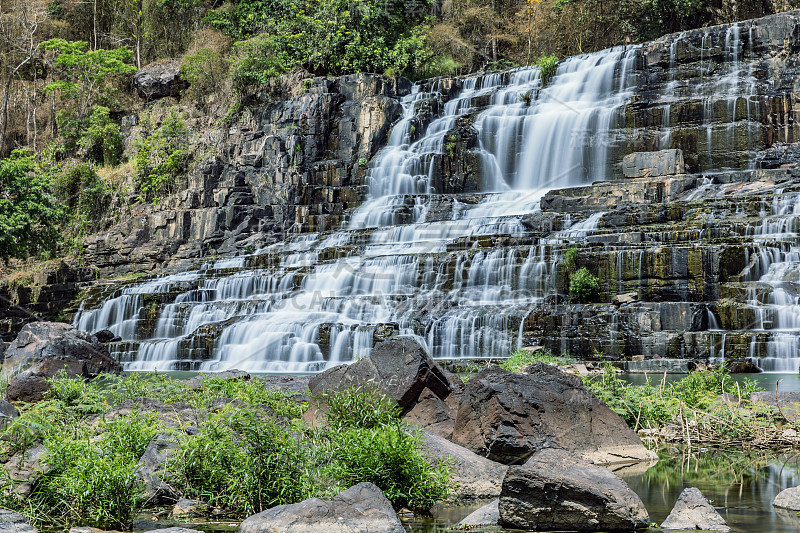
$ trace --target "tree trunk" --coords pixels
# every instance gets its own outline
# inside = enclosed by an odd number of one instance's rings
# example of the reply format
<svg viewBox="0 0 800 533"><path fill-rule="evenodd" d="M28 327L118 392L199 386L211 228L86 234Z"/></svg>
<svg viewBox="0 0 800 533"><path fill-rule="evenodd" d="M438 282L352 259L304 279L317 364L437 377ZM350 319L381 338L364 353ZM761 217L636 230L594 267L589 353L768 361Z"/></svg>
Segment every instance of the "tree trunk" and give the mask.
<svg viewBox="0 0 800 533"><path fill-rule="evenodd" d="M0 152L5 152L6 136L8 117L8 107L10 92L10 86L14 78L22 67L29 62L31 58L29 56L16 67L9 75L5 83L2 104L0 104Z"/></svg>

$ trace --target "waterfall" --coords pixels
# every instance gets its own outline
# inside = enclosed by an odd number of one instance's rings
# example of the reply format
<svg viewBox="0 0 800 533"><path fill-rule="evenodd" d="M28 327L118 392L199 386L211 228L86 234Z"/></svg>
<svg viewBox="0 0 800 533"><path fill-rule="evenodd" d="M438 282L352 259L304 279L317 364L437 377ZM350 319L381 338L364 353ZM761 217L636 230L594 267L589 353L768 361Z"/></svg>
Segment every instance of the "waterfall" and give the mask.
<svg viewBox="0 0 800 533"><path fill-rule="evenodd" d="M748 274L748 279L758 284L748 289L747 304L754 312L755 322L748 328L758 332L764 332L768 335L764 343L751 342L750 355L764 371L796 372L800 363L800 344L798 340L800 332L800 288L797 283L800 278L800 246L797 242L797 233L800 226L800 193L784 194L783 189L776 189L769 210L762 208L762 220L760 226L754 229L753 239L756 243L756 260L751 262L752 266ZM758 295L759 287L767 289L766 296Z"/></svg>
<svg viewBox="0 0 800 533"><path fill-rule="evenodd" d="M607 134L625 123L620 110L637 88L632 73L638 47L627 47L562 60L551 80L544 86L536 66L457 79L460 89L453 94L440 79L424 88L418 83L402 101L403 116L393 127L386 147L375 158L368 173L369 197L342 229L326 235L301 235L242 257L207 263L198 270L157 278L124 289L95 309L80 309L74 324L90 332L107 328L124 339L113 348L128 370L171 369L222 370L232 368L268 372L316 371L369 354L376 335L393 330L418 336L436 357L503 357L519 346L522 323L530 307L556 291L554 274L561 241L581 239L598 226L600 212L539 243L514 249L472 249L468 242L481 236L525 236L524 215L537 211L540 197L549 189L605 179L610 174L609 154L614 144ZM453 197L449 217L428 220L429 200L437 195L434 184L437 161L448 153L451 134L461 117L471 117L477 140L475 152L483 178L478 203L463 204ZM420 112L441 109L440 113L423 119ZM443 252L455 255L452 260L442 260Z"/></svg>
<svg viewBox="0 0 800 533"><path fill-rule="evenodd" d="M658 249L682 240L675 231L646 227L636 234L620 235L621 214L606 202L600 207L539 208L546 192L621 177L621 159L628 152L693 144L691 162L705 174L682 198L687 204L725 196L725 180L713 172L741 168L760 141L759 102L749 97L755 94L754 27L741 22L716 31L688 32L670 37L658 66L649 64L653 50L636 45L563 59L547 81L536 66L419 82L399 101L403 112L366 171L367 197L361 206L347 213L340 229L297 235L243 256L208 262L193 270L128 284L97 305L87 299L75 318L75 326L93 332L106 328L123 339L109 347L128 370L221 370L233 368L259 372L311 372L369 355L374 343L397 333L416 336L436 358L491 358L505 356L521 346L535 310L563 303L564 280L558 276L564 250L576 245L604 248L610 257L604 267L617 291L636 290L643 301L660 289L670 292L664 301L689 298L689 289L659 271ZM800 193L779 194L765 204L762 224L749 224L748 268L738 277L749 289L746 306L755 318L751 352L768 369L796 367L798 357L800 250L796 245ZM725 316L709 309L702 321L726 340L706 345L721 357L736 353L741 335L726 335L719 326ZM638 349L628 343L630 313L619 307L610 318L611 348ZM709 215L702 211L702 228L680 231L706 241L724 236L717 208ZM557 318L563 330L573 326L565 313ZM568 346L563 336L552 345ZM646 129L660 121L661 130Z"/></svg>

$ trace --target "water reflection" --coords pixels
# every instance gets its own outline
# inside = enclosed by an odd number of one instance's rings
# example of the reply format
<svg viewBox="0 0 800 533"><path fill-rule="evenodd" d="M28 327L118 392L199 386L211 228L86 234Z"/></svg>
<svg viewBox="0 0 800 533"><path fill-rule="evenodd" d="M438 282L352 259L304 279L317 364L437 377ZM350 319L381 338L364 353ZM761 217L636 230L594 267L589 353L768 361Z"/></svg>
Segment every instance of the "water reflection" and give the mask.
<svg viewBox="0 0 800 533"><path fill-rule="evenodd" d="M748 452L709 450L687 452L674 447L660 451L660 460L654 465L639 464L628 467L618 467L616 471L642 499L649 513L652 522L661 523L669 513L682 490L688 487L697 487L719 512L734 532L797 532L800 528L800 521L796 513L777 510L772 507L773 498L783 489L800 485L800 454L776 454L769 452ZM438 533L457 523L483 503L464 506L437 506L432 518L413 521L406 524L409 533ZM485 531L502 531L496 528Z"/></svg>

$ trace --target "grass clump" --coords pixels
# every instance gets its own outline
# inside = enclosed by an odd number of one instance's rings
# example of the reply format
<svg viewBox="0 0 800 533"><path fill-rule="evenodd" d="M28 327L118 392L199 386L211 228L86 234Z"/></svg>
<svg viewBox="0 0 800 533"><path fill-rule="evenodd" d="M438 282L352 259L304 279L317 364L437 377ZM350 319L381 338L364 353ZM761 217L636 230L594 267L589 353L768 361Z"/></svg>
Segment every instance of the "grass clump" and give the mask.
<svg viewBox="0 0 800 533"><path fill-rule="evenodd" d="M346 487L362 482L371 482L380 487L396 508L404 507L426 511L436 502L446 497L449 491L449 468L445 465L431 466L431 459L422 453L420 444L421 432L405 427L400 422L381 427L346 429L332 434L335 444L333 452L333 474Z"/></svg>
<svg viewBox="0 0 800 533"><path fill-rule="evenodd" d="M242 517L260 512L272 506L300 501L311 496L315 488L311 483L305 452L285 428L281 426L273 419L239 409L229 409L220 414L212 416L196 435L187 436L183 439L169 478L174 485L186 487L186 495L224 509Z"/></svg>
<svg viewBox="0 0 800 533"><path fill-rule="evenodd" d="M550 350L543 348L535 351L518 350L512 353L500 366L504 369L512 372L519 373L535 362L542 362L546 364L561 366L570 364L574 361L568 355L560 356L554 356Z"/></svg>
<svg viewBox="0 0 800 533"><path fill-rule="evenodd" d="M553 55L546 55L539 57L536 63L539 68L542 82L542 86L546 85L555 74L557 70L559 60L557 56Z"/></svg>
<svg viewBox="0 0 800 533"><path fill-rule="evenodd" d="M308 407L295 393L272 389L264 379L227 379L211 377L192 385L160 375L105 376L88 382L62 374L50 381L51 388L43 402L22 407L22 415L9 423L0 436L0 450L5 459L42 443L46 448L41 460L45 473L36 478L30 497L21 497L5 469L0 474L0 505L24 513L38 524L61 529L79 525L128 531L144 505L144 487L136 475L137 463L154 436L167 431L179 445L161 476L186 496L225 510L233 518L243 518L278 504L293 503L311 497L328 498L356 483L370 481L379 486L395 506L426 510L449 492L449 468L421 452L420 432L404 425L396 403L373 388L351 388L325 395L327 426L311 428L299 418ZM135 405L152 405L138 400L145 397L181 411L193 406L198 429L190 434L179 428L167 428L159 413ZM134 411L124 416L111 410L123 402Z"/></svg>
<svg viewBox="0 0 800 533"><path fill-rule="evenodd" d="M341 390L326 394L324 398L325 404L325 414L327 425L333 428L357 428L372 429L386 426L400 419L400 410L395 401L381 393L373 387L357 387L353 386Z"/></svg>
<svg viewBox="0 0 800 533"><path fill-rule="evenodd" d="M584 382L592 393L614 410L635 430L647 429L649 438L681 443L752 448L773 448L792 444L783 433L786 424L797 426L796 422L785 420L779 410L764 404L742 406L737 401L729 402L719 398L724 393L732 394L737 398L748 399L751 393L761 390L753 380L745 379L741 384L734 381L722 365L689 373L684 379L668 384L665 379L655 383L648 379L644 385L634 386L619 379L614 368L607 364L600 375L584 377Z"/></svg>

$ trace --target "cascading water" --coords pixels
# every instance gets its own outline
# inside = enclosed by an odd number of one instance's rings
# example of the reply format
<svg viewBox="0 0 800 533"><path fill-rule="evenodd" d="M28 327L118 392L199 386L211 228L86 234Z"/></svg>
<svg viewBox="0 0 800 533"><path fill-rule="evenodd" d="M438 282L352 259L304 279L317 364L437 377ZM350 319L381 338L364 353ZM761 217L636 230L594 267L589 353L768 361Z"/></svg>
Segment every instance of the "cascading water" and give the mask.
<svg viewBox="0 0 800 533"><path fill-rule="evenodd" d="M784 194L782 190L777 190L768 211L764 209L762 222L754 231L753 238L757 245L755 249L756 256L748 273L748 279L756 283L748 290L748 305L754 312L755 322L749 329L753 330L750 355L764 371L796 372L800 363L800 294L798 286L800 279L800 245L797 238L800 227L800 193ZM766 341L755 342L760 332L767 333Z"/></svg>
<svg viewBox="0 0 800 533"><path fill-rule="evenodd" d="M427 92L417 86L402 102L404 113L370 171L370 198L352 215L347 228L326 236L308 235L295 237L246 257L210 263L195 271L158 278L123 290L96 309L81 309L74 322L79 328L94 331L107 328L124 339L116 345L116 354L129 370L170 369L220 370L234 367L252 371L318 371L329 365L368 355L377 336L396 330L420 337L436 357L490 357L506 355L521 343L520 326L531 306L555 291L554 270L558 260L558 242L590 232L600 215L578 223L550 239L509 250L473 250L467 242L482 235L526 236L522 218L538 208L539 198L550 188L580 184L606 178L611 144L604 136L624 122L619 109L629 100L636 86L630 78L637 48L620 48L563 60L549 84L542 88L538 67L465 78L457 95L448 99L426 128L418 113L426 102L444 100L437 81ZM436 195L432 185L435 160L448 152L449 137L459 118L473 116L484 189L480 202L463 204L453 197L450 217L427 221L428 201ZM452 253L452 261L434 261L441 253ZM399 211L412 214L400 225Z"/></svg>
<svg viewBox="0 0 800 533"><path fill-rule="evenodd" d="M599 186L592 194L602 208L570 206L572 192L557 196L565 208L538 206L546 191L621 177L621 159L627 152L682 146L703 175L695 178L691 189L680 189L688 212L708 200L725 199L724 184L737 180L734 170L753 164L753 151L763 144L757 86L753 27L745 23L669 37L657 66L649 65L652 48L617 48L564 60L545 84L537 67L419 83L400 101L404 112L368 171L369 196L338 231L297 235L246 256L208 263L197 269L124 287L97 307L82 307L74 324L90 332L108 328L123 339L111 348L128 369L222 370L236 367L251 371L288 372L313 371L368 355L375 342L398 333L414 335L438 358L503 357L538 334L527 325L535 309L562 306L565 281L558 274L563 249L579 244L592 248L592 257L609 258L602 266L618 294L634 292L642 305L612 308L602 326L611 355L645 353L649 347L630 342L632 317L675 303L707 301L685 339L703 338L707 354L721 359L729 348L741 350L743 333L723 329L728 323L704 292L704 283L690 285L677 278L679 269L659 263L666 247L691 236L702 241L724 237L716 205L693 216L699 227L675 230L660 228L614 234L622 219ZM746 306L753 314L751 353L765 369L797 368L800 309L795 283L800 256L792 193L764 206L761 224L745 232L752 260L739 281L752 287ZM621 198L658 197L654 190L641 191L641 180L607 189ZM663 188L665 199L685 183L680 176ZM572 327L567 311L556 318L563 330ZM565 350L567 336L548 340Z"/></svg>

